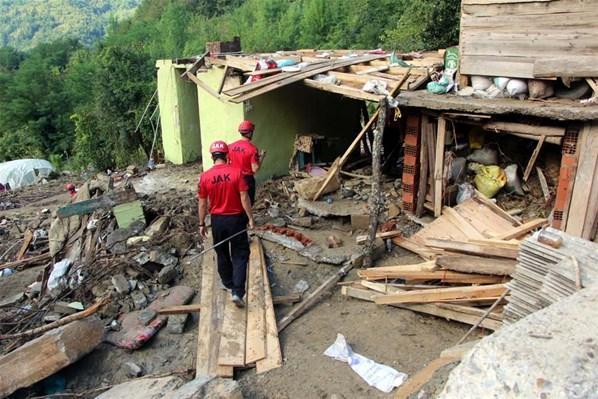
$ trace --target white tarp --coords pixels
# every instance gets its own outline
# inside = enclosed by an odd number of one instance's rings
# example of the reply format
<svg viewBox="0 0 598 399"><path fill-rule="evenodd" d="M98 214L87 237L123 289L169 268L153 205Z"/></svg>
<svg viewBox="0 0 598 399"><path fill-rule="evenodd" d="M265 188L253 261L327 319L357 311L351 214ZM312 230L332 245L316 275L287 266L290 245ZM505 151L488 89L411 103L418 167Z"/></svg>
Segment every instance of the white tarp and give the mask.
<svg viewBox="0 0 598 399"><path fill-rule="evenodd" d="M9 183L11 189L16 189L25 186L35 184L42 178L49 176L50 173L54 171L54 168L51 163L45 160L37 159L21 159L0 163L0 183L4 184Z"/></svg>

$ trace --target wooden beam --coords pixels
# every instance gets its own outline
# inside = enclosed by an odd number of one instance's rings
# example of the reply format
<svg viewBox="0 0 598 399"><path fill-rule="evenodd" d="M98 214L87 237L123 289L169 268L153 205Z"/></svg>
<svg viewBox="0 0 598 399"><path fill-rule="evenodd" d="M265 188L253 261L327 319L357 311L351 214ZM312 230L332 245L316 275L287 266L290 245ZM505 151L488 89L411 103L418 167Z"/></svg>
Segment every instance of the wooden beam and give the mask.
<svg viewBox="0 0 598 399"><path fill-rule="evenodd" d="M520 237L548 223L548 219L538 218L527 222L519 226L508 232L500 234L495 235L493 238L501 240L508 240Z"/></svg>
<svg viewBox="0 0 598 399"><path fill-rule="evenodd" d="M74 322L39 337L21 346L17 349L0 358L0 397L4 398L21 388L28 387L54 374L65 367L75 362L90 352L102 342L104 330L102 321L92 318Z"/></svg>
<svg viewBox="0 0 598 399"><path fill-rule="evenodd" d="M482 124L482 129L489 130L511 132L537 136L550 136L563 137L565 134L565 128L556 126L540 126L514 122L507 122L493 121Z"/></svg>
<svg viewBox="0 0 598 399"><path fill-rule="evenodd" d="M225 102L225 101L220 95L220 94L213 89L206 83L197 78L195 75L187 73L187 75L191 81L195 83L195 84L206 92L220 101Z"/></svg>
<svg viewBox="0 0 598 399"><path fill-rule="evenodd" d="M298 294L289 294L291 295L275 296L272 297L272 301L274 305L285 304L293 304L301 301L302 299L302 295Z"/></svg>
<svg viewBox="0 0 598 399"><path fill-rule="evenodd" d="M254 238L259 245L258 245L263 275L265 309L266 325L266 358L256 361L256 371L259 374L281 367L283 363L282 355L279 338L279 329L277 325L272 298L265 257L261 242L258 238Z"/></svg>
<svg viewBox="0 0 598 399"><path fill-rule="evenodd" d="M577 56L569 58L565 64L561 58L554 58L536 59L533 65L533 76L537 78L565 77L594 78L598 78L598 70L596 67L596 56Z"/></svg>
<svg viewBox="0 0 598 399"><path fill-rule="evenodd" d="M540 136L540 138L529 160L524 173L523 178L524 181L527 181L530 175L534 165L546 138L546 136Z"/></svg>
<svg viewBox="0 0 598 399"><path fill-rule="evenodd" d="M465 273L471 273L497 275L500 276L513 275L517 263L516 260L503 258L490 258L481 256L463 255L441 255L436 260L436 264L445 269Z"/></svg>
<svg viewBox="0 0 598 399"><path fill-rule="evenodd" d="M445 357L439 357L431 362L401 385L399 386L394 399L408 399L413 394L417 392L433 377L437 370L451 363L458 362L461 358L460 356L449 356Z"/></svg>
<svg viewBox="0 0 598 399"><path fill-rule="evenodd" d="M375 304L419 303L433 303L440 300L465 299L471 299L501 296L507 288L505 284L494 284L488 285L464 287L441 288L428 290L416 290L408 291L387 295L382 295L375 298Z"/></svg>
<svg viewBox="0 0 598 399"><path fill-rule="evenodd" d="M370 215L368 237L364 251L364 266L371 266L373 263L373 255L374 251L376 234L378 229L379 218L382 211L383 202L382 195L382 168L381 163L383 148L383 139L386 122L388 103L387 99L383 98L380 102L380 112L374 134L372 148L372 174L371 191L369 201L369 211Z"/></svg>
<svg viewBox="0 0 598 399"><path fill-rule="evenodd" d="M278 331L280 332L285 329L288 325L305 312L309 308L319 301L322 295L335 287L338 282L351 270L353 266L352 264L348 264L339 269L338 272L327 279L317 288L302 302L292 308L290 312L281 319L278 324Z"/></svg>
<svg viewBox="0 0 598 399"><path fill-rule="evenodd" d="M28 258L24 258L24 259L11 262L7 262L0 265L0 270L6 269L8 268L20 270L21 269L37 265L50 260L50 255L47 251L46 253Z"/></svg>
<svg viewBox="0 0 598 399"><path fill-rule="evenodd" d="M438 120L435 155L434 174L434 217L440 217L443 204L444 182L444 149L446 133L446 119L439 116Z"/></svg>
<svg viewBox="0 0 598 399"><path fill-rule="evenodd" d="M385 239L395 237L402 234L402 231L396 230L394 231L384 232L380 232L375 235L376 240L377 239ZM356 243L358 244L362 244L368 241L368 235L359 235L357 236L356 237Z"/></svg>
<svg viewBox="0 0 598 399"><path fill-rule="evenodd" d="M257 245L262 245L256 240L252 240L250 247L250 256L247 277L248 275L247 312L247 329L246 360L247 364L251 364L266 357L266 331L265 308L265 291L263 271L261 261L261 252Z"/></svg>
<svg viewBox="0 0 598 399"><path fill-rule="evenodd" d="M428 133L432 128L427 114L423 113L421 117L420 138L420 170L417 195L417 199L415 215L420 218L423 213L426 194L427 194L429 169L428 158L429 133Z"/></svg>
<svg viewBox="0 0 598 399"><path fill-rule="evenodd" d="M341 86L333 84L320 82L315 80L309 79L304 79L303 84L310 87L329 92L342 95L346 97L355 99L359 100L377 102L381 100L385 96L381 95L378 95L366 92L361 90L346 86Z"/></svg>
<svg viewBox="0 0 598 399"><path fill-rule="evenodd" d="M192 313L201 312L201 304L189 304L187 305L182 305L163 308L158 310L158 314L169 315L185 314Z"/></svg>
<svg viewBox="0 0 598 399"><path fill-rule="evenodd" d="M490 243L474 242L442 239L433 239L429 238L425 240L426 246L452 251L466 253L483 256L493 256L516 259L518 254L518 249L503 247Z"/></svg>
<svg viewBox="0 0 598 399"><path fill-rule="evenodd" d="M230 300L225 300L224 313L222 323L222 327L220 331L220 339L218 355L218 366L245 366L245 353L247 318L247 309L238 307Z"/></svg>
<svg viewBox="0 0 598 399"><path fill-rule="evenodd" d="M476 323L480 316L459 312L461 311L453 310L449 307L459 305L443 304L391 304L390 306L435 316L449 320L458 321L463 323L472 325ZM374 302L376 298L381 294L366 289L349 286L343 286L341 289L341 295L355 298L371 302ZM496 320L487 319L482 322L483 327L494 331L501 327L502 323Z"/></svg>
<svg viewBox="0 0 598 399"><path fill-rule="evenodd" d="M224 70L222 78L220 81L217 92L219 96L221 94L227 77L229 70L229 66L227 65Z"/></svg>
<svg viewBox="0 0 598 399"><path fill-rule="evenodd" d="M536 166L536 170L543 194L545 202L548 203L550 200L551 196L547 181L545 176L541 168Z"/></svg>
<svg viewBox="0 0 598 399"><path fill-rule="evenodd" d="M398 269L394 271L363 273L362 277L368 280L382 280L401 279L409 281L422 281L437 280L448 283L458 284L494 284L502 282L503 278L499 276L484 274L463 273L445 270L427 271L402 271Z"/></svg>
<svg viewBox="0 0 598 399"><path fill-rule="evenodd" d="M24 234L23 242L16 256L16 260L18 261L23 259L33 239L33 232L29 229L27 229Z"/></svg>

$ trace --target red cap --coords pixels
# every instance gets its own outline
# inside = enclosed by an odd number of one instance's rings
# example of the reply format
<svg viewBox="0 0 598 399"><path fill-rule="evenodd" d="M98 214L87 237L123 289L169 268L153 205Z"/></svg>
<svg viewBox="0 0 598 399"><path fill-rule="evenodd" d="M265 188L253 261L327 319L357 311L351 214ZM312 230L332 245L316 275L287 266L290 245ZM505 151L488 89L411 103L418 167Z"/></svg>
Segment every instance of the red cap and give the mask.
<svg viewBox="0 0 598 399"><path fill-rule="evenodd" d="M245 120L241 122L238 129L241 134L246 133L253 132L255 128L254 124L249 120Z"/></svg>
<svg viewBox="0 0 598 399"><path fill-rule="evenodd" d="M223 141L220 140L213 142L210 147L210 153L223 153L227 154L228 152L228 148L227 144Z"/></svg>

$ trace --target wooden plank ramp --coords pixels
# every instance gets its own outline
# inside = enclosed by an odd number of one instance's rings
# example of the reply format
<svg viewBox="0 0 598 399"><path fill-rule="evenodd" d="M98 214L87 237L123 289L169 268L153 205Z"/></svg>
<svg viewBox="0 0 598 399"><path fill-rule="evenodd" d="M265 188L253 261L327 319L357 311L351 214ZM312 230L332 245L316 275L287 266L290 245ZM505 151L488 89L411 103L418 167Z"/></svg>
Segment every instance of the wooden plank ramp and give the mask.
<svg viewBox="0 0 598 399"><path fill-rule="evenodd" d="M273 303L267 276L265 257L259 238L254 238L250 247L251 252L248 268L246 307L238 309L231 300L229 291L224 290L215 265L214 255L207 256L203 259L200 309L201 313L199 324L196 369L196 375L210 375L222 377L233 377L235 367L257 366L258 374L282 366L282 357L277 330Z"/></svg>

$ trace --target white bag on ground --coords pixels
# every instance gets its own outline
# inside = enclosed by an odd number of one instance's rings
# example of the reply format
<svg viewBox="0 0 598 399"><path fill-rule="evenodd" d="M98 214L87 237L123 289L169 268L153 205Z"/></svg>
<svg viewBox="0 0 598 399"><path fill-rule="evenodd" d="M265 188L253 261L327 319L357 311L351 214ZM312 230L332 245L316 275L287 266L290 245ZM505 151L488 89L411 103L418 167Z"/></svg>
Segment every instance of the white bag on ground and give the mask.
<svg viewBox="0 0 598 399"><path fill-rule="evenodd" d="M523 190L521 181L518 175L518 164L511 164L504 169L507 179L506 187L509 191L521 196L525 195Z"/></svg>
<svg viewBox="0 0 598 399"><path fill-rule="evenodd" d="M509 95L513 97L522 94L526 94L528 90L527 84L524 80L516 79L511 79L508 83L506 87L506 90Z"/></svg>
<svg viewBox="0 0 598 399"><path fill-rule="evenodd" d="M49 276L47 286L51 294L58 293L67 286L67 280L65 276L68 270L71 265L71 261L68 259L63 259L63 260L55 264Z"/></svg>
<svg viewBox="0 0 598 399"><path fill-rule="evenodd" d="M327 356L343 362L347 362L354 371L370 385L386 393L390 393L394 388L400 386L407 378L407 374L398 371L390 367L375 362L361 355L354 353L351 348L347 343L345 337L341 334L337 334L336 341L323 353Z"/></svg>
<svg viewBox="0 0 598 399"><path fill-rule="evenodd" d="M492 82L488 77L482 76L471 76L471 80L472 86L474 90L485 90L489 88L493 83Z"/></svg>

